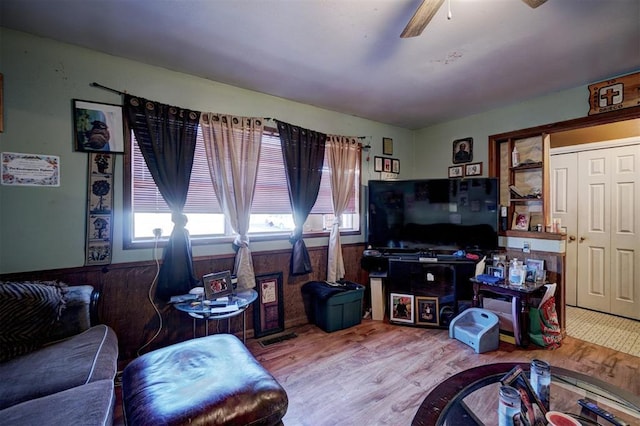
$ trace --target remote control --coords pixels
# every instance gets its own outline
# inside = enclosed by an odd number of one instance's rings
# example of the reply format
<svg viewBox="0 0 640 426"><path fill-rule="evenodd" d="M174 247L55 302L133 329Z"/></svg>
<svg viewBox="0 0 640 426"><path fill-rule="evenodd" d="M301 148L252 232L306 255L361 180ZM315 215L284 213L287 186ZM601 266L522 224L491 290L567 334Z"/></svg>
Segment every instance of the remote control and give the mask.
<svg viewBox="0 0 640 426"><path fill-rule="evenodd" d="M581 406L603 418L613 424L617 426L628 426L628 423L621 419L616 417L611 413L598 406L598 405L592 402L588 401L584 399L579 399L578 402Z"/></svg>

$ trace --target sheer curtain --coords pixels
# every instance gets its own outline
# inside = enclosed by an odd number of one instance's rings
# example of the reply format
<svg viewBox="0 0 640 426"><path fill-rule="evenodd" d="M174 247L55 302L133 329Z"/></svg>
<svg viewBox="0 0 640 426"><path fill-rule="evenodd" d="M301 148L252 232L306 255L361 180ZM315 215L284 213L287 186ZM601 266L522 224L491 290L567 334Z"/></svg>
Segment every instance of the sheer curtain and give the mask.
<svg viewBox="0 0 640 426"><path fill-rule="evenodd" d="M200 281L195 278L193 271L191 245L188 232L186 228L187 218L182 212L186 201L193 163L200 112L193 111L163 104L130 95L125 95L124 111L129 125L133 130L142 154L155 183L163 198L171 210L174 227L163 255L163 261L159 273L156 293L159 298L167 300L172 296L186 293Z"/></svg>
<svg viewBox="0 0 640 426"><path fill-rule="evenodd" d="M295 227L290 238L292 245L291 266L291 275L301 275L312 272L312 268L310 258L302 236L304 224L318 196L321 180L326 138L325 134L305 129L278 121L278 126L287 178L290 199Z"/></svg>
<svg viewBox="0 0 640 426"><path fill-rule="evenodd" d="M238 279L238 288L254 288L256 284L248 234L251 208L256 182L263 129L263 122L262 118L239 117L209 113L203 113L200 121L209 168L216 196L232 228L237 235L233 244L237 249L235 260L234 271Z"/></svg>
<svg viewBox="0 0 640 426"><path fill-rule="evenodd" d="M334 282L345 277L345 270L340 240L340 220L349 203L349 196L354 185L357 172L357 166L360 156L360 145L356 138L331 135L327 138L328 163L331 174L332 201L334 212L334 220L330 232L328 252L327 281Z"/></svg>

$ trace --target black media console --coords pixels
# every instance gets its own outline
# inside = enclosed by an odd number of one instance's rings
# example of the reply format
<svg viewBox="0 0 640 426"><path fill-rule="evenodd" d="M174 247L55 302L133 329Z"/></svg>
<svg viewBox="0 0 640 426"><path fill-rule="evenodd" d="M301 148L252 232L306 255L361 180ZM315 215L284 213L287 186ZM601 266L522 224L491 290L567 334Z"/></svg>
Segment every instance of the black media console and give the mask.
<svg viewBox="0 0 640 426"><path fill-rule="evenodd" d="M466 304L470 304L473 297L473 288L469 280L475 275L476 260L450 255L431 252L413 251L376 252L367 250L362 260L362 267L370 273L386 274L383 296L385 301L387 317L391 323L428 327L448 328L450 322ZM398 312L398 302L403 306ZM405 313L405 304L407 309L411 313Z"/></svg>

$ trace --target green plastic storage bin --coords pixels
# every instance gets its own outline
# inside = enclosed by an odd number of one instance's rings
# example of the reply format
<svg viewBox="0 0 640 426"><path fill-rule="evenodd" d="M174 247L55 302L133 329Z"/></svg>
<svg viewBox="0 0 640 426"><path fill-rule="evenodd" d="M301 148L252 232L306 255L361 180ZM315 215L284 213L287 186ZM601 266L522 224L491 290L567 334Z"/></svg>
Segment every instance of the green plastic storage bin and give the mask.
<svg viewBox="0 0 640 426"><path fill-rule="evenodd" d="M319 300L319 298L314 298L315 324L327 332L331 332L351 327L361 323L362 313L362 304L365 286L357 285L356 289L342 292L334 295L325 300Z"/></svg>

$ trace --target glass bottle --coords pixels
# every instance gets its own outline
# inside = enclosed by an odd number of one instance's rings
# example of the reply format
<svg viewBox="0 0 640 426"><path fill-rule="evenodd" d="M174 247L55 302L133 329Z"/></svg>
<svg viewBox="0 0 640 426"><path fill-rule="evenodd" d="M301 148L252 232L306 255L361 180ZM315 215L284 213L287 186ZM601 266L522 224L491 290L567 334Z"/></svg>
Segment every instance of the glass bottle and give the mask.
<svg viewBox="0 0 640 426"><path fill-rule="evenodd" d="M515 424L514 417L519 418L521 407L521 399L518 390L510 386L501 386L499 392L499 406L498 410L499 426L514 426Z"/></svg>
<svg viewBox="0 0 640 426"><path fill-rule="evenodd" d="M536 359L531 360L530 373L530 378L531 386L538 396L546 409L549 410L550 404L550 384L551 380L550 369L550 365L546 362Z"/></svg>

